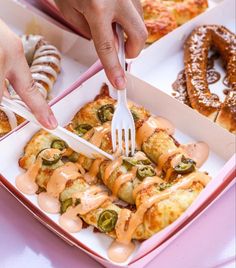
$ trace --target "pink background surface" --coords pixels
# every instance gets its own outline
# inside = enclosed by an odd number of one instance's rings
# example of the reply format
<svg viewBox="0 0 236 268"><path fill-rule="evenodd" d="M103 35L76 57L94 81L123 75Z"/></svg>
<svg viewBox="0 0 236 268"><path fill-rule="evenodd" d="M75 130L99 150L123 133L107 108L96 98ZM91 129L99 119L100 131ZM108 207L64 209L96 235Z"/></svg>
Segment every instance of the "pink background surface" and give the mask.
<svg viewBox="0 0 236 268"><path fill-rule="evenodd" d="M47 229L40 223L13 197L0 186L0 268L26 268L30 267L39 268L45 268L54 267L58 268L91 267L100 267L102 266L76 248L70 246ZM234 256L236 244L235 234L236 216L235 194L236 186L234 185L218 200L197 219L189 228L150 263L147 268L161 267L170 268L185 268L236 267ZM33 0L28 2L38 2Z"/></svg>
<svg viewBox="0 0 236 268"><path fill-rule="evenodd" d="M93 267L103 267L78 249L72 247L59 238L40 223L13 197L0 185L0 268L26 268L30 267L39 268L49 268L54 267L58 268ZM236 216L235 207L235 196L236 186L234 185L218 200L197 219L189 228L150 263L147 268L165 267L166 268L197 268L224 267L231 268L235 267L235 262L234 258L235 250L235 220Z"/></svg>

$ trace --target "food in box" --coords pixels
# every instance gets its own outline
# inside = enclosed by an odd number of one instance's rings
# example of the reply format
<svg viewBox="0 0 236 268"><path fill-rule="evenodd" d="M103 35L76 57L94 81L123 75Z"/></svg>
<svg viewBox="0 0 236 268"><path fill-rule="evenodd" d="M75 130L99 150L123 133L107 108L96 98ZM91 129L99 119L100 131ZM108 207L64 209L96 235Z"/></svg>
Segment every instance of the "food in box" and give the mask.
<svg viewBox="0 0 236 268"><path fill-rule="evenodd" d="M203 171L208 171L212 178L205 189L189 208L180 217L176 214L173 218L178 217L174 222L161 231L142 243L136 243L136 250L127 261L121 264L125 265L132 260L135 261L153 249L160 243L169 236L174 233L177 227L184 223L197 208L204 203L215 187L219 188L223 181L223 177L217 177L218 173L232 154L232 148L234 141L230 133L222 132L223 129L209 123L207 119L200 117L191 110L160 91L133 77L129 77L129 96L132 101L150 109L152 113L172 121L177 128L181 128L183 132L176 130L176 138L181 144L190 142L192 140L201 140L209 144L210 150L210 154L208 159L202 168ZM2 141L0 145L2 149L6 148L11 140L17 139L20 145L17 151L11 150L5 155L5 160L0 163L2 168L1 173L7 181L11 182L11 187L16 188L15 178L23 172L18 165L19 157L21 166L26 165L35 159L36 152L44 146L49 147L53 144L54 150L59 150L57 154L61 154L59 149L66 145L60 141L55 142L55 138L44 134L41 132L35 136L31 142L26 146L25 156L22 157L24 147L38 128L31 124L27 124L15 133L13 133L7 138ZM53 107L61 125L67 125L78 110L88 102L94 99L103 83L108 83L103 72L87 81L83 86L72 92L57 103ZM79 245L98 255L108 261L107 251L113 240L100 233L93 233L92 228L86 228L77 233L68 234L71 240L71 236L77 240ZM94 101L76 115L71 123L68 127L79 134L86 132L88 127L85 128L80 125L88 123L99 128L100 120L106 118L110 118L111 107L106 106L98 118L96 114L97 109L93 109ZM67 190L71 190L77 186L68 184L64 196L62 210L72 214L73 209L65 210L71 204L70 195L67 199ZM85 215L83 216L89 223L99 227L100 231L105 226L97 224L100 215L104 210L99 207L93 217L86 219ZM24 197L36 206L42 212L35 195L24 195ZM58 226L60 220L58 214L52 214L43 213ZM99 106L114 104L114 100L106 96L101 102ZM115 213L101 215L100 222L111 219L116 218ZM187 114L189 122L196 122L194 128L183 122L183 116ZM223 140L218 146L209 136L209 133ZM148 113L142 108L135 108L139 115L145 115ZM61 113L67 102L71 103L66 112ZM119 212L120 209L111 205L109 210ZM102 189L98 198L107 198ZM165 106L167 102L174 109L172 110ZM203 133L204 126L208 126L208 131ZM73 152L66 150L69 158ZM42 198L40 202L44 199L45 192L41 192ZM87 159L85 162L88 166L92 163ZM39 141L36 146L32 146L37 139ZM57 226L59 233L62 233L62 229ZM147 238L151 233L145 237L141 231L142 238ZM89 190L98 190L85 186ZM111 96L114 96L115 92L111 91ZM34 150L32 155L29 150ZM182 133L186 132L190 137ZM76 159L73 154L72 160ZM204 176L209 177L203 173L200 173ZM144 92L146 98L142 97ZM106 142L102 145L108 146ZM12 168L8 169L10 163ZM152 165L149 167L152 172ZM78 170L73 170L77 174ZM40 185L45 187L45 183ZM170 183L167 187L172 187ZM88 212L87 216L92 215ZM46 220L47 224L51 221ZM162 193L166 193L164 189ZM194 189L192 193L196 193ZM111 226L113 226L112 219ZM166 138L172 140L172 138Z"/></svg>

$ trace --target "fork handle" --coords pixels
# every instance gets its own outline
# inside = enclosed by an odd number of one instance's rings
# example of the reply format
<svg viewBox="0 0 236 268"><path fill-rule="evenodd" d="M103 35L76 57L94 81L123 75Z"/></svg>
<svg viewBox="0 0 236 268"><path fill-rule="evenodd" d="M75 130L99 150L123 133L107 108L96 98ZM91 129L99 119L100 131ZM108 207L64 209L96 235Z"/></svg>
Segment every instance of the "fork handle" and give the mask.
<svg viewBox="0 0 236 268"><path fill-rule="evenodd" d="M116 31L118 38L118 57L122 68L125 70L125 64L126 66L125 57L124 40L124 33L122 28L117 22L116 25ZM126 95L127 95L126 89L122 89L124 90L118 90L118 103L122 103L126 105L127 105L127 99Z"/></svg>

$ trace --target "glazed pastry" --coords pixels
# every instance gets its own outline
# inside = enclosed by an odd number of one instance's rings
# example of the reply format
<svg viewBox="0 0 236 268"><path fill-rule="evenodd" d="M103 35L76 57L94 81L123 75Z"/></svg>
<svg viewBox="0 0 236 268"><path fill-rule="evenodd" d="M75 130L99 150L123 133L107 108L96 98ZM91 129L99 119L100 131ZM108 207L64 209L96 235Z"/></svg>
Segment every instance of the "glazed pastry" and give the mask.
<svg viewBox="0 0 236 268"><path fill-rule="evenodd" d="M58 74L60 71L60 65L61 56L59 52L56 47L48 43L42 36L36 35L24 35L21 37L26 57L28 64L29 64L31 73L36 85L46 99L48 95L48 92L52 89L53 85L57 78Z"/></svg>
<svg viewBox="0 0 236 268"><path fill-rule="evenodd" d="M226 65L226 72L228 83L232 90L236 91L236 40L235 35L223 26L213 25L205 25L197 28L193 31L186 41L184 47L184 61L188 95L192 107L212 120L227 128L228 130L235 131L235 94L233 93L226 97L226 101L222 104L217 96L211 93L208 86L206 74L207 70L207 64L208 52L212 46L219 51Z"/></svg>
<svg viewBox="0 0 236 268"><path fill-rule="evenodd" d="M61 213L59 224L66 230L73 233L78 232L82 227L82 219L88 224L94 226L101 232L109 235L124 245L129 245L132 239L141 240L147 239L173 222L189 207L211 179L208 175L197 170L197 159L187 157L196 148L195 144L188 146L180 146L172 137L174 130L170 123L165 119L152 116L146 110L131 103L131 108L135 113L137 133L137 150L133 157L118 156L114 161L103 159L89 160L70 149L64 141L60 140L43 130L36 133L25 147L24 154L19 161L19 165L27 171L16 178L16 187L25 194L38 194L38 203L41 209L48 213ZM110 105L115 105L115 101L108 94L106 85L101 93L94 101L84 106L75 116L67 128L100 147L106 142L106 150L110 151L110 122L112 118L113 110ZM126 201L122 206L117 202L117 197ZM169 169L176 175L166 177ZM133 204L132 208L127 204ZM202 149L198 153L202 154Z"/></svg>
<svg viewBox="0 0 236 268"><path fill-rule="evenodd" d="M60 71L60 65L61 57L59 52L56 47L48 43L42 36L36 35L23 35L21 38L23 44L24 50L25 55L33 78L35 82L35 85L45 98L47 98L49 93L52 89L53 85L57 78L58 74ZM24 121L24 119L16 115L12 112L0 106L0 118L3 120L0 120L0 137L5 135ZM24 105L20 98L16 93L7 80L6 81L8 92L10 98L18 102L22 105Z"/></svg>
<svg viewBox="0 0 236 268"><path fill-rule="evenodd" d="M159 39L173 30L191 19L196 16L205 11L208 6L207 0L186 0L182 1L174 0L143 0L141 1L143 8L145 25L146 25L149 35L146 43L151 43Z"/></svg>

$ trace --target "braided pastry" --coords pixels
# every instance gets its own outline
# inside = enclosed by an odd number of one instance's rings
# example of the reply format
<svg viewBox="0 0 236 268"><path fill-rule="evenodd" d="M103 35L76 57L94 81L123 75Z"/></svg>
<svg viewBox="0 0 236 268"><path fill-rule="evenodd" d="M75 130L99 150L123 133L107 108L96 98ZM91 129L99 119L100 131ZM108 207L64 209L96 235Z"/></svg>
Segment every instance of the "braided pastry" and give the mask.
<svg viewBox="0 0 236 268"><path fill-rule="evenodd" d="M235 34L231 32L223 26L213 25L205 25L197 28L192 32L186 41L184 47L184 59L187 88L189 98L192 108L196 109L199 112L226 128L232 132L236 132L236 97L235 93L236 89L236 38ZM211 93L208 86L206 74L207 70L207 65L208 53L211 47L213 47L219 51L225 63L226 69L226 74L229 86L230 86L232 91L225 99L224 103L221 103L217 95Z"/></svg>
<svg viewBox="0 0 236 268"><path fill-rule="evenodd" d="M208 6L207 0L141 0L144 14L144 19L149 35L148 40L147 38L147 43L151 43L159 39L179 26L205 11Z"/></svg>
<svg viewBox="0 0 236 268"><path fill-rule="evenodd" d="M197 164L201 165L205 158L202 162L197 158L190 157L191 151L195 149L195 145L188 150L176 142L171 135L174 131L172 125L162 118L154 117L145 109L129 103L130 108L135 120L137 132L137 151L133 157L127 157L119 156L113 161L102 159L93 160L72 151L64 141L60 140L43 130L36 133L25 147L24 154L19 161L19 165L28 171L16 178L16 187L26 194L38 194L38 204L45 211L49 213L61 213L59 224L69 232L76 233L82 228L81 218L88 224L116 239L124 247L130 244L132 239L141 240L147 239L173 222L190 206L209 181L210 177L197 169ZM112 151L111 138L111 123L115 102L108 94L107 86L103 86L102 94L93 101L81 108L66 128L108 152ZM125 258L114 258L111 254L113 243L107 255L115 261L124 261ZM122 205L117 203L117 197L123 201ZM108 192L109 188L113 195Z"/></svg>
<svg viewBox="0 0 236 268"><path fill-rule="evenodd" d="M32 75L33 80L35 81L35 85L45 98L46 99L54 84L60 71L60 61L61 57L59 52L55 46L49 44L42 36L36 35L23 35L21 38L23 44L24 50L25 55ZM16 115L12 112L0 106L0 137L5 135L24 121L22 118ZM24 104L11 86L8 81L6 81L8 90L9 98L13 99L23 105Z"/></svg>

